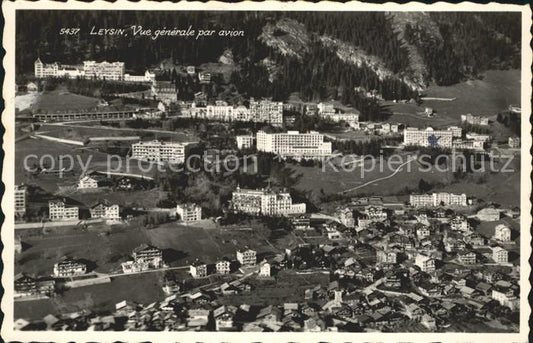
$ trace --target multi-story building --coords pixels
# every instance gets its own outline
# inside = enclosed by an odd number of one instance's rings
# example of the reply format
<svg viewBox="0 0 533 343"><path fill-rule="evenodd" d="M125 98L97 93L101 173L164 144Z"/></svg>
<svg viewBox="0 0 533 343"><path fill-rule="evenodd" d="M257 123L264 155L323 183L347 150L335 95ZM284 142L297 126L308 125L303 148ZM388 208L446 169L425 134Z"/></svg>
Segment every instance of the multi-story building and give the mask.
<svg viewBox="0 0 533 343"><path fill-rule="evenodd" d="M227 259L224 259L217 261L215 265L216 271L219 274L229 274L230 272L230 261L227 260Z"/></svg>
<svg viewBox="0 0 533 343"><path fill-rule="evenodd" d="M331 103L322 103L322 102L317 104L317 111L320 116L325 116L333 114L335 114L335 109L333 104Z"/></svg>
<svg viewBox="0 0 533 343"><path fill-rule="evenodd" d="M457 215L450 220L450 226L452 230L465 232L470 231L470 224L469 226L467 219L463 216L461 215Z"/></svg>
<svg viewBox="0 0 533 343"><path fill-rule="evenodd" d="M75 220L79 219L79 208L74 206L67 206L63 200L50 200L49 203L49 219L53 221L56 220Z"/></svg>
<svg viewBox="0 0 533 343"><path fill-rule="evenodd" d="M210 104L206 106L205 120L206 119L222 121L233 121L233 113L234 107L226 102L225 101L217 100L214 104Z"/></svg>
<svg viewBox="0 0 533 343"><path fill-rule="evenodd" d="M342 224L347 228L355 228L355 222L352 210L348 208L340 208L335 212L335 216L340 222Z"/></svg>
<svg viewBox="0 0 533 343"><path fill-rule="evenodd" d="M129 82L135 82L144 83L155 82L155 73L152 73L148 70L146 70L144 75L136 75L124 74L124 81Z"/></svg>
<svg viewBox="0 0 533 343"><path fill-rule="evenodd" d="M297 131L289 131L286 133L274 133L270 134L263 131L259 131L256 136L257 142L257 150L277 154L284 158L305 159L317 159L329 156L332 154L332 147L330 142L324 142L324 136L316 131L311 131L307 133L300 133Z"/></svg>
<svg viewBox="0 0 533 343"><path fill-rule="evenodd" d="M469 132L464 136L468 139L485 143L490 141L491 140L491 136L486 134L481 134L473 132Z"/></svg>
<svg viewBox="0 0 533 343"><path fill-rule="evenodd" d="M69 259L58 263L54 264L54 273L53 271L55 277L70 277L82 275L87 272L87 268L85 264L74 260Z"/></svg>
<svg viewBox="0 0 533 343"><path fill-rule="evenodd" d="M118 204L111 204L104 200L97 203L90 207L91 218L99 218L113 220L120 220L120 208Z"/></svg>
<svg viewBox="0 0 533 343"><path fill-rule="evenodd" d="M396 264L397 262L397 253L393 251L389 251L378 249L376 253L376 262L378 263L391 264Z"/></svg>
<svg viewBox="0 0 533 343"><path fill-rule="evenodd" d="M452 148L452 143L454 135L453 130L435 130L429 127L424 130L421 130L417 128L406 128L404 131L404 144L407 146L436 147L445 148Z"/></svg>
<svg viewBox="0 0 533 343"><path fill-rule="evenodd" d="M510 148L519 148L520 146L520 137L509 137L508 140L508 144Z"/></svg>
<svg viewBox="0 0 533 343"><path fill-rule="evenodd" d="M449 126L447 130L452 132L452 137L455 138L461 138L462 136L462 128L457 126Z"/></svg>
<svg viewBox="0 0 533 343"><path fill-rule="evenodd" d="M500 247L497 246L490 249L492 249L492 256L493 260L497 263L508 263L508 252L504 249Z"/></svg>
<svg viewBox="0 0 533 343"><path fill-rule="evenodd" d="M155 140L153 141L140 142L132 144L132 158L148 161L177 163L183 163L185 160L185 145L180 143L164 142Z"/></svg>
<svg viewBox="0 0 533 343"><path fill-rule="evenodd" d="M260 267L258 276L261 277L270 277L271 275L271 264L266 261L264 261L260 263Z"/></svg>
<svg viewBox="0 0 533 343"><path fill-rule="evenodd" d="M459 263L461 263L465 265L473 265L477 263L476 255L474 252L470 251L462 251L458 253L458 259Z"/></svg>
<svg viewBox="0 0 533 343"><path fill-rule="evenodd" d="M508 308L514 309L517 302L517 298L514 292L511 288L497 287L493 289L492 288L492 292L491 296L492 298L493 299L499 302L501 306L510 307Z"/></svg>
<svg viewBox="0 0 533 343"><path fill-rule="evenodd" d="M238 149L248 149L252 148L254 143L255 137L251 135L237 135L236 137L236 141Z"/></svg>
<svg viewBox="0 0 533 343"><path fill-rule="evenodd" d="M281 126L283 123L283 102L278 102L272 101L265 99L257 101L251 98L249 104L249 108L250 114L252 121L257 122L265 122L270 124L274 126Z"/></svg>
<svg viewBox="0 0 533 343"><path fill-rule="evenodd" d="M207 270L207 265L204 263L197 261L190 265L190 274L191 274L193 278L200 278L205 277L208 275Z"/></svg>
<svg viewBox="0 0 533 343"><path fill-rule="evenodd" d="M251 249L245 249L243 250L239 250L236 252L236 256L238 261L241 265L242 266L246 267L251 266L255 266L256 264L256 251Z"/></svg>
<svg viewBox="0 0 533 343"><path fill-rule="evenodd" d="M148 264L150 268L161 268L164 263L162 251L155 247L145 244L143 244L133 250L132 257L136 263L143 263Z"/></svg>
<svg viewBox="0 0 533 343"><path fill-rule="evenodd" d="M438 206L467 206L467 199L466 194L457 194L441 192L440 193L424 194L414 194L410 195L410 204L415 207Z"/></svg>
<svg viewBox="0 0 533 343"><path fill-rule="evenodd" d="M141 244L140 246L134 249L132 255L134 261L129 261L122 263L122 268L124 273L133 273L145 271L151 269L158 269L164 267L164 262L162 252L161 250L155 247L145 244Z"/></svg>
<svg viewBox="0 0 533 343"><path fill-rule="evenodd" d="M101 62L91 61L83 61L83 67L84 73L86 78L93 79L118 80L123 80L125 71L125 67L124 62L109 62L105 61Z"/></svg>
<svg viewBox="0 0 533 343"><path fill-rule="evenodd" d="M417 265L422 271L427 273L431 273L435 271L435 260L432 258L428 256L420 254L417 254L416 258L415 259L415 265Z"/></svg>
<svg viewBox="0 0 533 343"><path fill-rule="evenodd" d="M253 190L247 189L241 189L238 187L232 194L232 210L239 213L244 213L254 215L277 216L285 216L295 214L300 214L305 213L306 209L305 203L293 204L291 195L287 192L277 192L270 189Z"/></svg>
<svg viewBox="0 0 533 343"><path fill-rule="evenodd" d="M476 140L469 139L465 140L461 139L457 139L452 142L452 148L462 150L483 150L484 148L484 142Z"/></svg>
<svg viewBox="0 0 533 343"><path fill-rule="evenodd" d="M77 188L80 189L94 189L98 188L98 181L94 178L91 177L87 175L85 175L79 179Z"/></svg>
<svg viewBox="0 0 533 343"><path fill-rule="evenodd" d="M153 81L151 89L152 93L156 98L158 100L162 102L167 105L178 101L178 93L174 84L169 81Z"/></svg>
<svg viewBox="0 0 533 343"><path fill-rule="evenodd" d="M38 78L57 77L59 66L57 63L45 64L42 62L40 58L38 58L34 63L34 74L36 78Z"/></svg>
<svg viewBox="0 0 533 343"><path fill-rule="evenodd" d="M465 115L461 115L461 122L473 125L488 126L489 124L489 120L487 117L477 116L471 114L467 114Z"/></svg>
<svg viewBox="0 0 533 343"><path fill-rule="evenodd" d="M494 240L495 239L503 242L507 242L511 241L511 230L507 225L503 224L498 224L495 228Z"/></svg>
<svg viewBox="0 0 533 343"><path fill-rule="evenodd" d="M27 187L24 185L15 185L14 199L15 207L15 216L17 217L24 216L26 213L26 207Z"/></svg>
<svg viewBox="0 0 533 343"><path fill-rule="evenodd" d="M176 212L180 217L181 220L185 222L192 222L201 220L202 214L202 209L199 205L192 203L188 203L186 204L178 204L176 208Z"/></svg>

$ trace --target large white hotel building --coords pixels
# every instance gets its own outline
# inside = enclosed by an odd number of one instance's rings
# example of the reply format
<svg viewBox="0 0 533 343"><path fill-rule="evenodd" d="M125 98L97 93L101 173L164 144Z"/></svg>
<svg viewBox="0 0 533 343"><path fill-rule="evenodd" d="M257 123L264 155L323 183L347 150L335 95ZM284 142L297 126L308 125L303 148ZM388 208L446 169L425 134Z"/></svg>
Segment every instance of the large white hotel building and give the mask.
<svg viewBox="0 0 533 343"><path fill-rule="evenodd" d="M258 131L256 136L257 146L257 150L260 151L275 153L285 158L288 157L298 159L316 159L331 155L332 151L331 142L324 142L324 136L316 131L311 131L307 133L299 133L299 131L289 131L286 133L274 133L270 134L263 131Z"/></svg>
<svg viewBox="0 0 533 343"><path fill-rule="evenodd" d="M466 194L457 194L441 192L440 193L424 194L414 194L410 195L410 204L415 207L436 207L441 205L446 206L467 206L467 198Z"/></svg>
<svg viewBox="0 0 533 343"><path fill-rule="evenodd" d="M429 127L423 130L416 128L409 127L404 130L404 144L407 146L415 146L430 147L428 146L447 148L452 148L452 142L454 137L461 137L461 128L450 128L446 130L434 130L433 128Z"/></svg>
<svg viewBox="0 0 533 343"><path fill-rule="evenodd" d="M82 78L93 79L120 80L124 80L125 68L124 62L109 62L105 61L101 62L91 61L84 61L82 65L61 65L56 62L48 64L43 63L39 57L34 64L34 73L36 78L57 77L64 77L73 79L78 77Z"/></svg>
<svg viewBox="0 0 533 343"><path fill-rule="evenodd" d="M287 192L277 192L270 189L253 190L249 189L243 189L237 188L232 194L232 210L239 213L244 213L254 215L279 216L285 216L295 214L302 214L306 212L306 204L304 203L293 204L291 195Z"/></svg>
<svg viewBox="0 0 533 343"><path fill-rule="evenodd" d="M164 142L155 140L153 141L140 142L132 144L132 157L141 160L158 162L185 163L185 145L180 143Z"/></svg>

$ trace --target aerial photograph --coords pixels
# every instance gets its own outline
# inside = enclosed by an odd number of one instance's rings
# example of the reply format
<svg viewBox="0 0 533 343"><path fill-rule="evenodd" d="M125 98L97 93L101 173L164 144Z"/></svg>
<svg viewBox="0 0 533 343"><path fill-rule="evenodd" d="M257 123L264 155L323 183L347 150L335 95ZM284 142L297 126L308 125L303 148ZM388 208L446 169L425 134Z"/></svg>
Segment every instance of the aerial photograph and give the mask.
<svg viewBox="0 0 533 343"><path fill-rule="evenodd" d="M520 333L520 220L522 12L248 11L34 10L16 10L15 75L14 139L15 143L14 245L13 330L72 331L406 332Z"/></svg>

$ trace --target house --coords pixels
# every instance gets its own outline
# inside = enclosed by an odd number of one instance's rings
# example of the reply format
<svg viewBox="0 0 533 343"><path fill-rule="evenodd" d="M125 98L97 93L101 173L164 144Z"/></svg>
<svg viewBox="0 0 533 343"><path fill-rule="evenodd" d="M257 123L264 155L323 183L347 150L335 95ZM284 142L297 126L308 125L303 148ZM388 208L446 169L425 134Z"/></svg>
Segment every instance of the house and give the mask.
<svg viewBox="0 0 533 343"><path fill-rule="evenodd" d="M379 249L376 253L376 262L378 263L391 264L396 264L397 262L397 253L393 251L388 251Z"/></svg>
<svg viewBox="0 0 533 343"><path fill-rule="evenodd" d="M66 204L66 200L50 200L49 203L49 218L51 221L64 220L79 220L79 208L74 206L70 206Z"/></svg>
<svg viewBox="0 0 533 343"><path fill-rule="evenodd" d="M513 310L516 306L517 301L517 297L514 295L514 291L510 288L499 287L495 287L492 291L491 298L499 302L501 306L505 306L510 308Z"/></svg>
<svg viewBox="0 0 533 343"><path fill-rule="evenodd" d="M79 179L77 187L78 190L87 189L97 189L98 187L98 181L94 178L91 177L87 175L85 175Z"/></svg>
<svg viewBox="0 0 533 343"><path fill-rule="evenodd" d="M497 246L490 249L492 249L492 256L493 260L497 263L508 263L508 252L504 249L500 247Z"/></svg>
<svg viewBox="0 0 533 343"><path fill-rule="evenodd" d="M229 274L230 272L230 261L226 260L227 259L223 259L218 261L215 263L216 271L218 274Z"/></svg>
<svg viewBox="0 0 533 343"><path fill-rule="evenodd" d="M67 260L56 263L54 267L53 275L58 278L71 277L82 275L87 272L87 268L86 264L71 259L67 259Z"/></svg>
<svg viewBox="0 0 533 343"><path fill-rule="evenodd" d="M200 278L205 277L208 275L207 270L207 265L204 263L197 261L190 265L190 274L191 274L193 278Z"/></svg>
<svg viewBox="0 0 533 343"><path fill-rule="evenodd" d="M405 313L410 319L418 321L422 319L424 312L417 304L413 303L412 303L405 306Z"/></svg>
<svg viewBox="0 0 533 343"><path fill-rule="evenodd" d="M122 264L122 268L124 273L131 273L145 271L151 269L158 269L164 267L164 262L161 250L155 247L145 244L141 244L140 246L134 249L132 255L134 261L128 261Z"/></svg>
<svg viewBox="0 0 533 343"><path fill-rule="evenodd" d="M255 266L256 264L256 251L251 249L245 249L241 250L238 250L236 253L237 259L241 265L242 266L246 267L251 266Z"/></svg>
<svg viewBox="0 0 533 343"><path fill-rule="evenodd" d="M264 261L260 263L259 276L260 277L270 277L271 275L271 265L265 259Z"/></svg>
<svg viewBox="0 0 533 343"><path fill-rule="evenodd" d="M415 265L417 265L422 271L427 273L431 273L435 271L435 260L432 258L425 255L419 254L418 253L415 259Z"/></svg>
<svg viewBox="0 0 533 343"><path fill-rule="evenodd" d="M38 90L38 86L37 84L33 82L30 82L26 84L26 88L27 92L37 92Z"/></svg>
<svg viewBox="0 0 533 343"><path fill-rule="evenodd" d="M507 242L511 241L511 230L507 225L503 224L500 224L495 227L495 232L493 238L502 242Z"/></svg>
<svg viewBox="0 0 533 343"><path fill-rule="evenodd" d="M236 306L221 306L213 311L213 316L215 320L215 327L216 331L231 331L235 329L234 324L234 317L237 310Z"/></svg>
<svg viewBox="0 0 533 343"><path fill-rule="evenodd" d="M471 265L476 264L476 255L474 252L470 251L463 251L458 253L458 259L459 263L467 265Z"/></svg>
<svg viewBox="0 0 533 343"><path fill-rule="evenodd" d="M436 319L431 316L427 314L424 314L421 319L421 324L425 326L428 330L435 330L436 328Z"/></svg>
<svg viewBox="0 0 533 343"><path fill-rule="evenodd" d="M188 204L178 204L176 208L176 212L180 217L182 221L187 223L201 220L202 214L202 208L196 204L190 203Z"/></svg>
<svg viewBox="0 0 533 343"><path fill-rule="evenodd" d="M90 207L91 218L101 218L111 220L120 220L120 209L118 204L111 204L105 200L99 202L95 204Z"/></svg>

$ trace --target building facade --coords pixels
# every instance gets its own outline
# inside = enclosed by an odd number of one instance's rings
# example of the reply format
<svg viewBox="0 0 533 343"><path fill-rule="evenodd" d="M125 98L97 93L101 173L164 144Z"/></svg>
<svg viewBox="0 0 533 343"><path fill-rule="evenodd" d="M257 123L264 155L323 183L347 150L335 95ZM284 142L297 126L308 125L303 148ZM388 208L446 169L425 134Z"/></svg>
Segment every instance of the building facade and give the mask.
<svg viewBox="0 0 533 343"><path fill-rule="evenodd" d="M26 215L26 211L27 187L24 185L15 185L14 204L15 202L15 216L18 217Z"/></svg>
<svg viewBox="0 0 533 343"><path fill-rule="evenodd" d="M330 142L324 142L324 136L316 131L311 131L307 133L300 133L297 131L289 131L286 133L276 133L270 134L263 131L259 131L256 136L257 150L277 154L284 158L305 159L317 159L329 156L332 154L332 147Z"/></svg>
<svg viewBox="0 0 533 343"><path fill-rule="evenodd" d="M432 258L428 256L420 254L417 254L416 258L415 259L415 265L417 265L422 271L427 273L431 273L435 271L435 260Z"/></svg>
<svg viewBox="0 0 533 343"><path fill-rule="evenodd" d="M511 241L511 229L507 226L503 224L500 224L495 227L495 230L494 239L504 242L508 242Z"/></svg>
<svg viewBox="0 0 533 343"><path fill-rule="evenodd" d="M416 207L426 207L449 206L467 206L467 199L466 194L457 194L441 192L440 193L424 194L414 194L410 195L410 202L411 206Z"/></svg>
<svg viewBox="0 0 533 343"><path fill-rule="evenodd" d="M269 189L255 190L237 188L232 194L232 210L239 213L244 213L254 215L279 216L285 216L295 214L301 214L305 213L306 209L305 203L293 204L291 195L287 192L277 192Z"/></svg>
<svg viewBox="0 0 533 343"><path fill-rule="evenodd" d="M202 216L202 208L196 204L190 203L188 204L178 204L176 208L176 212L180 217L182 221L187 222L192 222L201 220Z"/></svg>
<svg viewBox="0 0 533 343"><path fill-rule="evenodd" d="M132 144L132 158L148 161L160 162L181 163L185 162L185 145L178 143L164 142L155 140L153 141L140 142Z"/></svg>
<svg viewBox="0 0 533 343"><path fill-rule="evenodd" d="M251 249L246 249L242 250L238 250L236 253L237 260L241 265L245 267L254 266L256 265L256 251Z"/></svg>
<svg viewBox="0 0 533 343"><path fill-rule="evenodd" d="M49 202L49 218L51 221L62 220L75 220L79 219L79 208L72 206L67 206L64 201L60 200L53 200Z"/></svg>
<svg viewBox="0 0 533 343"><path fill-rule="evenodd" d="M84 176L79 180L77 188L80 189L94 189L98 188L98 181L95 179L91 177L86 175L87 176Z"/></svg>
<svg viewBox="0 0 533 343"><path fill-rule="evenodd" d="M87 269L85 264L72 260L67 260L54 264L54 277L70 277L82 275L86 273Z"/></svg>
<svg viewBox="0 0 533 343"><path fill-rule="evenodd" d="M111 204L105 201L101 201L92 206L91 206L90 210L91 218L99 218L113 220L120 220L120 208L118 204Z"/></svg>
<svg viewBox="0 0 533 343"><path fill-rule="evenodd" d="M407 146L436 147L445 148L452 148L452 144L454 133L450 130L435 130L429 127L424 130L421 130L417 128L406 128L404 131L404 144Z"/></svg>
<svg viewBox="0 0 533 343"><path fill-rule="evenodd" d="M109 62L105 61L101 62L91 61L83 61L83 67L85 78L92 79L118 80L123 80L125 71L125 66L124 62Z"/></svg>
<svg viewBox="0 0 533 343"><path fill-rule="evenodd" d="M237 136L236 137L236 141L238 149L248 149L252 148L254 143L255 137L251 135L239 135Z"/></svg>

